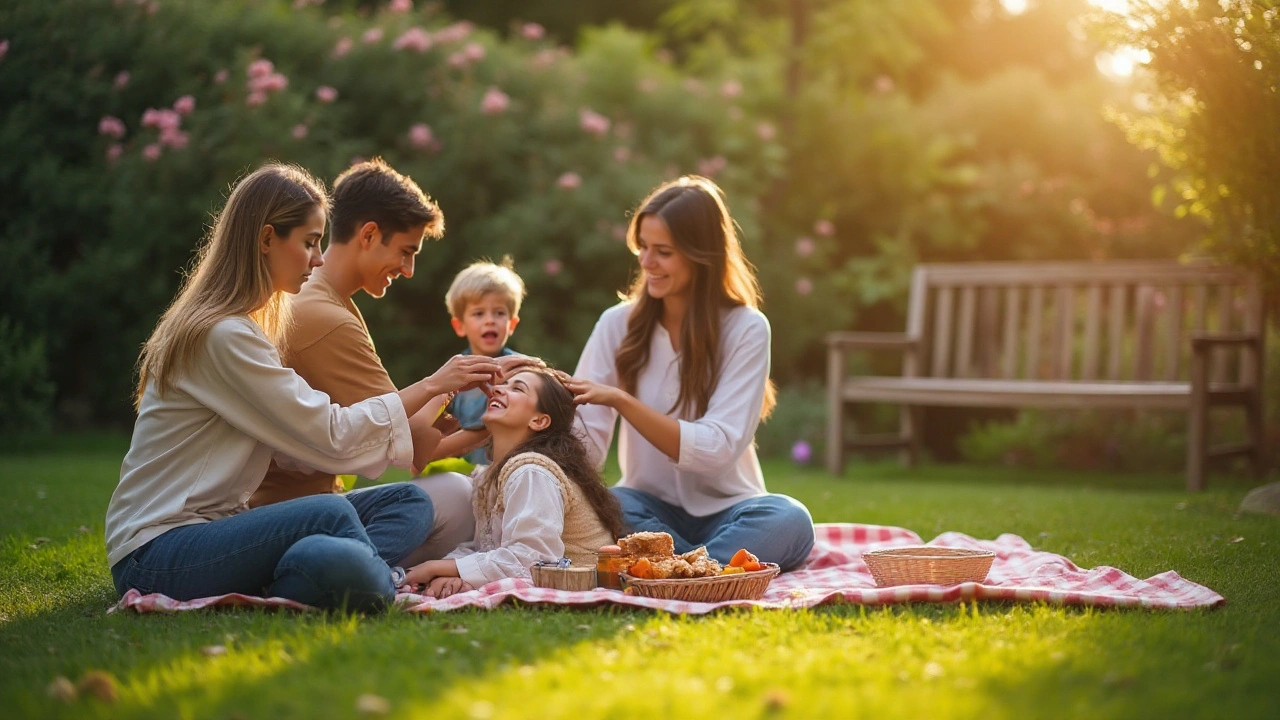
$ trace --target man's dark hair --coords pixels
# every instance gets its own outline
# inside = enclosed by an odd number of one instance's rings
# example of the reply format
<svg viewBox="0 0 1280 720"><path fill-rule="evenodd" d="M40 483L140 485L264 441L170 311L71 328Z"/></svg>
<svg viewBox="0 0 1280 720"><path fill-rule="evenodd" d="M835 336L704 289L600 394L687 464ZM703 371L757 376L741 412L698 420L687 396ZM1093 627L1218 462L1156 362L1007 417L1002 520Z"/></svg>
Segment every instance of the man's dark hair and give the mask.
<svg viewBox="0 0 1280 720"><path fill-rule="evenodd" d="M330 239L332 243L345 244L353 238L358 229L368 222L375 222L382 233L383 243L388 243L392 235L406 231L418 225L425 225L425 236L437 239L444 233L444 216L437 204L421 190L412 179L399 173L380 157L354 165L338 176L334 184Z"/></svg>

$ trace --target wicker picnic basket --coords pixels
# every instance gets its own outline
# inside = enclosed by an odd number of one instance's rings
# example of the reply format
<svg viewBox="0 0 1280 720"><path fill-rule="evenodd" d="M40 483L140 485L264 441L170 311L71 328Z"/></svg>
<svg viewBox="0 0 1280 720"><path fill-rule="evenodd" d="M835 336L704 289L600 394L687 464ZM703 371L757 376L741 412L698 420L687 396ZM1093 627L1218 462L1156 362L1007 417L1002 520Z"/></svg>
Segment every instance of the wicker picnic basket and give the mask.
<svg viewBox="0 0 1280 720"><path fill-rule="evenodd" d="M771 581L780 571L779 565L764 562L765 568L757 571L688 579L643 579L623 574L622 579L626 592L644 597L695 602L718 602L734 600L754 600L762 597Z"/></svg>
<svg viewBox="0 0 1280 720"><path fill-rule="evenodd" d="M994 553L987 551L920 545L891 548L864 552L862 557L878 586L925 584L952 585L964 582L980 582L986 578L994 558Z"/></svg>

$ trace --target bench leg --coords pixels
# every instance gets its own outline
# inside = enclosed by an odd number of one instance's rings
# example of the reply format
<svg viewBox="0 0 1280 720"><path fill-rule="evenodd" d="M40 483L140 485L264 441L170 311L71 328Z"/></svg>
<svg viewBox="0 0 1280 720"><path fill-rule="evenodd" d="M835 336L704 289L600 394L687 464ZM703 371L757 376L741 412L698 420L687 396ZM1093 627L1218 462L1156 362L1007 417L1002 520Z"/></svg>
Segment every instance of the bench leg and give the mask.
<svg viewBox="0 0 1280 720"><path fill-rule="evenodd" d="M1187 490L1192 493L1204 490L1208 443L1208 365L1205 353L1192 353L1191 364L1191 392L1187 444Z"/></svg>
<svg viewBox="0 0 1280 720"><path fill-rule="evenodd" d="M900 437L905 443L899 454L900 463L906 467L913 467L919 462L921 439L923 427L923 407L904 405L899 410Z"/></svg>
<svg viewBox="0 0 1280 720"><path fill-rule="evenodd" d="M1264 412L1262 399L1260 395L1250 399L1245 408L1248 439L1252 446L1250 455L1251 467L1255 478L1261 478L1264 474Z"/></svg>

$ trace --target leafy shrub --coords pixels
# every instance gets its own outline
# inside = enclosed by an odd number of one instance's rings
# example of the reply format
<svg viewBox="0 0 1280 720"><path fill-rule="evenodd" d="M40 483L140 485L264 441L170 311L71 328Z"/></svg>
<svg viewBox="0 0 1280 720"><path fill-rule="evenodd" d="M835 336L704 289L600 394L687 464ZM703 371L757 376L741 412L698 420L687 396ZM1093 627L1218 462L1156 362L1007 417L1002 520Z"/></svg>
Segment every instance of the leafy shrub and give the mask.
<svg viewBox="0 0 1280 720"><path fill-rule="evenodd" d="M8 318L0 316L0 433L7 441L11 436L35 434L48 431L52 424L52 402L55 387L48 380L43 338L39 337L30 338Z"/></svg>

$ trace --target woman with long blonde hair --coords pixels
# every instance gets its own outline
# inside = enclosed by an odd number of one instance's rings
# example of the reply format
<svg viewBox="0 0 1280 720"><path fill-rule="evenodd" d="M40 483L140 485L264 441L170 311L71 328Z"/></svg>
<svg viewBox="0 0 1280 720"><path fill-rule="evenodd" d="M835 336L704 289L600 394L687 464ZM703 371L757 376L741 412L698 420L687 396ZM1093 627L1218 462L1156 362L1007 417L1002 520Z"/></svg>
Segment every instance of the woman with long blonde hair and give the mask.
<svg viewBox="0 0 1280 720"><path fill-rule="evenodd" d="M726 563L741 547L787 570L802 565L815 542L812 520L805 506L788 496L767 493L755 451L754 432L774 406L774 389L769 377L771 328L759 309L760 293L754 272L744 255L721 189L706 177L686 176L659 186L642 203L630 222L627 239L641 269L625 301L603 312L582 354L573 379L566 382L580 406L578 414L595 459L602 463L611 443L615 422L621 414L619 456L623 477L613 489L620 501L629 530L670 532L679 554L704 544L712 557Z"/></svg>
<svg viewBox="0 0 1280 720"><path fill-rule="evenodd" d="M246 503L274 459L291 467L378 476L390 465L409 469L434 447L429 418L414 415L436 397L495 378L501 370L490 358L454 358L434 375L402 389L342 409L281 364L278 342L288 321L289 300L323 261L320 251L329 200L322 184L297 166L269 164L243 178L234 188L199 251L195 267L145 345L139 357L135 431L105 518L108 559L118 592L161 593L180 600L231 593L280 596L319 607L378 608L391 599L402 575L381 558L350 502L340 495L313 496L249 510ZM419 491L423 514L417 545L431 527L429 499Z"/></svg>

